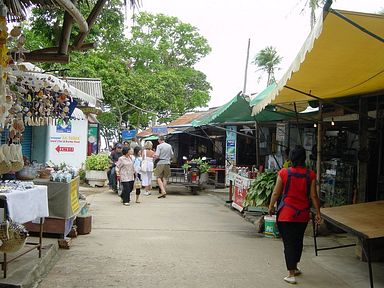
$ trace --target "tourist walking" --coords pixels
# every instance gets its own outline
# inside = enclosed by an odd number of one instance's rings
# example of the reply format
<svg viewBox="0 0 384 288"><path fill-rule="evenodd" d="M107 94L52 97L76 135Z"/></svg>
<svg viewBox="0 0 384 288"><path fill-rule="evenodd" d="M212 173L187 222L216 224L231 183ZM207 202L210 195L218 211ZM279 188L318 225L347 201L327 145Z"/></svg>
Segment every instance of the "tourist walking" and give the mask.
<svg viewBox="0 0 384 288"><path fill-rule="evenodd" d="M144 144L144 149L142 152L141 176L142 180L142 186L143 184L145 190L144 195L147 196L151 195L152 185L152 176L154 168L153 158L155 153L152 149L154 144L150 141L146 141Z"/></svg>
<svg viewBox="0 0 384 288"><path fill-rule="evenodd" d="M296 284L296 278L294 277L299 275L303 272L297 266L300 261L303 247L303 243L304 233L310 217L310 199L316 211L316 224L320 223L321 219L319 199L316 190L316 176L315 172L305 167L306 153L303 146L297 145L290 153L289 157L292 167L280 169L274 189L272 194L269 206L269 215L275 214L275 204L281 196L281 200L277 209L277 225L283 241L286 266L288 271L288 276L283 280L291 284Z"/></svg>
<svg viewBox="0 0 384 288"><path fill-rule="evenodd" d="M115 168L117 160L123 155L122 152L123 145L119 143L116 143L114 147L109 156L110 166L109 170L107 171L107 175L109 183L109 188L113 190L116 194L118 191L116 177L116 168Z"/></svg>
<svg viewBox="0 0 384 288"><path fill-rule="evenodd" d="M134 162L135 178L135 186L134 188L136 192L136 198L135 202L140 204L139 197L141 193L141 179L142 181L141 172L142 155L142 151L141 147L137 146L133 149Z"/></svg>
<svg viewBox="0 0 384 288"><path fill-rule="evenodd" d="M122 152L123 156L119 158L116 164L116 168L117 180L121 182L122 188L121 198L122 198L123 205L130 206L130 194L133 189L135 176L134 165L134 161L133 150L127 147L123 147Z"/></svg>
<svg viewBox="0 0 384 288"><path fill-rule="evenodd" d="M165 198L167 193L166 192L167 180L171 174L170 166L171 160L174 154L171 145L165 142L165 137L161 135L158 139L160 144L156 147L156 151L153 157L158 160L155 171L155 175L161 192L158 198Z"/></svg>

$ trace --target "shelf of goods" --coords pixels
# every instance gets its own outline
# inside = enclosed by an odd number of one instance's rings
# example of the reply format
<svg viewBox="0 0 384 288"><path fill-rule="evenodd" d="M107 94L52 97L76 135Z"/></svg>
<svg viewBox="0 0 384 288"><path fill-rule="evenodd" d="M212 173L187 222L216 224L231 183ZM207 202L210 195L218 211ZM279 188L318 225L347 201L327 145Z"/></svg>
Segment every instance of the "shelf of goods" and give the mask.
<svg viewBox="0 0 384 288"><path fill-rule="evenodd" d="M324 205L328 207L346 205L352 203L353 199L353 185L354 165L349 163L343 162L339 159L332 159L334 160L326 161L322 162L321 187L320 194L320 198Z"/></svg>

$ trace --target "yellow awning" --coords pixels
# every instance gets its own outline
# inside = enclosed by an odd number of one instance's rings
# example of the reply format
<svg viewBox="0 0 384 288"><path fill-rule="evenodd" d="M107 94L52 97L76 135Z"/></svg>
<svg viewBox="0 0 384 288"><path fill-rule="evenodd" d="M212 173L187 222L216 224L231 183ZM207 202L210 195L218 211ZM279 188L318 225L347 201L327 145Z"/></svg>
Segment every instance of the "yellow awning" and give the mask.
<svg viewBox="0 0 384 288"><path fill-rule="evenodd" d="M331 10L316 24L294 61L272 92L259 103L253 107L253 115L258 114L267 104L287 104L295 102L314 100L314 98L306 95L302 92L324 99L328 99L348 96L372 94L378 92L384 92L384 45L383 41L384 35L384 15L370 14L349 11ZM340 17L337 13L341 14L375 35L370 35Z"/></svg>

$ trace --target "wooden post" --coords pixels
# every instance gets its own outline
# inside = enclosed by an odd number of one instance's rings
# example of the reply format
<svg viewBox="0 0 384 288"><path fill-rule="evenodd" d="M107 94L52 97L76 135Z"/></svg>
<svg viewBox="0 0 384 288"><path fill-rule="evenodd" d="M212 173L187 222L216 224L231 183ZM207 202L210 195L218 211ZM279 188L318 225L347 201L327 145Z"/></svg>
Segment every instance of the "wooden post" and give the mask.
<svg viewBox="0 0 384 288"><path fill-rule="evenodd" d="M360 156L358 160L358 182L357 186L358 188L357 199L356 197L358 203L362 203L366 202L367 195L366 194L366 183L368 175L368 164L367 159L363 159L364 155L362 154L367 154L368 148L368 118L362 115L367 115L368 109L367 98L359 97L359 152Z"/></svg>
<svg viewBox="0 0 384 288"><path fill-rule="evenodd" d="M259 129L258 124L255 120L255 128L256 144L256 166L257 170L260 164L260 148Z"/></svg>
<svg viewBox="0 0 384 288"><path fill-rule="evenodd" d="M84 31L79 33L74 42L74 46L77 48L81 47L82 44L89 32L90 28L91 27L92 27L97 18L100 14L102 12L103 8L107 1L108 0L98 0L87 19L87 23L89 28L88 31Z"/></svg>
<svg viewBox="0 0 384 288"><path fill-rule="evenodd" d="M322 150L323 142L322 144L323 139L322 135L323 133L322 128L322 104L323 103L319 102L319 121L317 125L317 151L316 170L316 187L317 193L320 197L321 181L321 163L322 159L321 158Z"/></svg>
<svg viewBox="0 0 384 288"><path fill-rule="evenodd" d="M62 28L61 35L58 52L60 54L64 54L64 55L68 53L68 49L71 32L73 23L73 17L66 11L64 15L64 19ZM77 0L72 0L72 2L76 5Z"/></svg>

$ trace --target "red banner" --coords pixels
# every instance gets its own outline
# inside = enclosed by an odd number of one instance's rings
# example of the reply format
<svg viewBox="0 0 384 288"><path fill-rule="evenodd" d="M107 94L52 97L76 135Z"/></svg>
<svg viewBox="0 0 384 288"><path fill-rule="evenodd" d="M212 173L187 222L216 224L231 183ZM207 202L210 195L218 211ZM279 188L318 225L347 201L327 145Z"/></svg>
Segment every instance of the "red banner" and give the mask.
<svg viewBox="0 0 384 288"><path fill-rule="evenodd" d="M249 188L251 179L246 178L238 175L237 174L234 178L234 193L233 197L234 197L232 205L233 207L241 212L243 211L244 207L243 205L244 203L245 198L247 194L248 188Z"/></svg>

